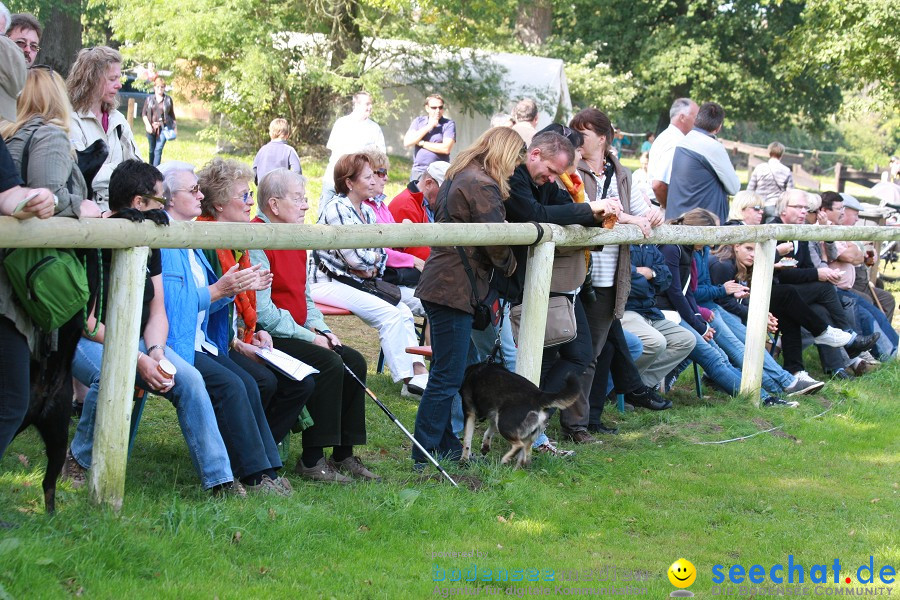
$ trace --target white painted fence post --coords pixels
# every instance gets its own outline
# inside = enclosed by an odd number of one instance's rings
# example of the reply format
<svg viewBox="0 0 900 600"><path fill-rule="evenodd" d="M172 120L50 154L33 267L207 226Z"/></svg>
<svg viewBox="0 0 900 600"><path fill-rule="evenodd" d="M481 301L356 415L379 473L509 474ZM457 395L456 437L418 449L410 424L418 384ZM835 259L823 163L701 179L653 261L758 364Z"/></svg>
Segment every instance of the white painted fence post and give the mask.
<svg viewBox="0 0 900 600"><path fill-rule="evenodd" d="M527 268L523 300L523 306L518 337L518 350L516 362L516 372L525 377L535 384L539 386L545 328L546 323L555 246L553 241L536 244L528 249Z"/></svg>
<svg viewBox="0 0 900 600"><path fill-rule="evenodd" d="M94 446L89 485L91 501L97 504L106 504L116 511L120 510L123 501L130 421L131 417L143 295L149 249L144 247L113 250L108 305L106 309L104 349L94 433Z"/></svg>
<svg viewBox="0 0 900 600"><path fill-rule="evenodd" d="M752 287L750 298L741 385L741 392L752 394L757 407L759 406L760 392L762 382L763 360L766 347L768 316L773 277L776 240L767 240L756 244Z"/></svg>

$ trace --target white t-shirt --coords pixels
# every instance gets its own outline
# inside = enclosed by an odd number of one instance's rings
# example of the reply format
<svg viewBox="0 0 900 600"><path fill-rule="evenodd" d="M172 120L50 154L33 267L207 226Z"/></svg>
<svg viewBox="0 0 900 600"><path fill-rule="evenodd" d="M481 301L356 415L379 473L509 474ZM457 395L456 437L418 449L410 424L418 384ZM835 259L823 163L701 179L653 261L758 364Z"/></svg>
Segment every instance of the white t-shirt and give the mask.
<svg viewBox="0 0 900 600"><path fill-rule="evenodd" d="M673 156L676 145L685 137L681 130L671 124L654 140L649 153L649 162L648 166L649 178L651 182L655 180L669 184L670 180Z"/></svg>
<svg viewBox="0 0 900 600"><path fill-rule="evenodd" d="M370 119L359 121L352 114L338 118L333 127L326 145L332 152L323 177L323 183L333 184L333 169L338 159L345 155L374 148L386 153L386 147L383 133L379 125Z"/></svg>

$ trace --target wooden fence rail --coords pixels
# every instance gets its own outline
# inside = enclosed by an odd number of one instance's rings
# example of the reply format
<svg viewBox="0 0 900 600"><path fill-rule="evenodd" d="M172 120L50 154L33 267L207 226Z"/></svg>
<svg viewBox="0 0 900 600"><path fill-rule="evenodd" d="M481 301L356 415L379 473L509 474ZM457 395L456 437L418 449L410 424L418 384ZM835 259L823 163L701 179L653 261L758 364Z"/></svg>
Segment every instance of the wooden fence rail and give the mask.
<svg viewBox="0 0 900 600"><path fill-rule="evenodd" d="M775 240L881 241L900 240L900 227L827 227L800 225L772 225L729 227L662 226L645 239L636 225L619 225L612 230L542 224L414 224L350 226L176 222L167 227L117 220L81 220L62 218L23 221L0 216L0 248L27 247L114 248L109 298L110 313L97 410L97 425L90 488L92 501L118 510L123 502L128 435L136 364L139 315L147 248L199 248L338 249L342 248L471 245L530 245L516 371L537 384L539 377L554 248L558 246L592 246L604 244L718 244L756 242L757 265L754 276L745 347L741 391L758 398L761 384Z"/></svg>

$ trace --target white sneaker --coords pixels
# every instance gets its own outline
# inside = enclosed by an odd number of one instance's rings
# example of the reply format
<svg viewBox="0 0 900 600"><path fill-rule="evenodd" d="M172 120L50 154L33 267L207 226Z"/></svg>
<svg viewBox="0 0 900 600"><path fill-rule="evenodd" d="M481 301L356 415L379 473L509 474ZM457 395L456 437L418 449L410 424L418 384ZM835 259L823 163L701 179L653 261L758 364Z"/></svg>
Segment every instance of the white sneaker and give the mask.
<svg viewBox="0 0 900 600"><path fill-rule="evenodd" d="M804 371L800 371L794 374L796 378L801 381L813 383L817 383L817 380L809 376L808 372Z"/></svg>
<svg viewBox="0 0 900 600"><path fill-rule="evenodd" d="M810 394L824 387L824 382L818 381L807 381L795 376L795 380L788 387L784 388L784 392L788 397L798 395Z"/></svg>
<svg viewBox="0 0 900 600"><path fill-rule="evenodd" d="M405 382L402 386L400 393L401 397L408 397L421 398L421 393L414 393Z"/></svg>
<svg viewBox="0 0 900 600"><path fill-rule="evenodd" d="M415 394L421 395L427 386L428 380L428 373L422 373L414 376L408 381L406 385L409 391Z"/></svg>
<svg viewBox="0 0 900 600"><path fill-rule="evenodd" d="M852 341L855 335L831 326L828 326L825 332L813 338L814 342L817 344L821 344L833 347L843 347Z"/></svg>

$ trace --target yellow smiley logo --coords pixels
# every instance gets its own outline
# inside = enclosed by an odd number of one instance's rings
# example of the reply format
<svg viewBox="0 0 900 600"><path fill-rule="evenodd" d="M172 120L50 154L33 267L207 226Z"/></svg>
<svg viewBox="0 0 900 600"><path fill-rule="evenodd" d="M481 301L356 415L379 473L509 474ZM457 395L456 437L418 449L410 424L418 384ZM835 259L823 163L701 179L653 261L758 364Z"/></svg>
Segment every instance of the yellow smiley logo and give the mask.
<svg viewBox="0 0 900 600"><path fill-rule="evenodd" d="M680 558L669 567L667 574L669 579L673 586L680 588L686 588L692 585L696 578L697 571L693 564L684 558Z"/></svg>

